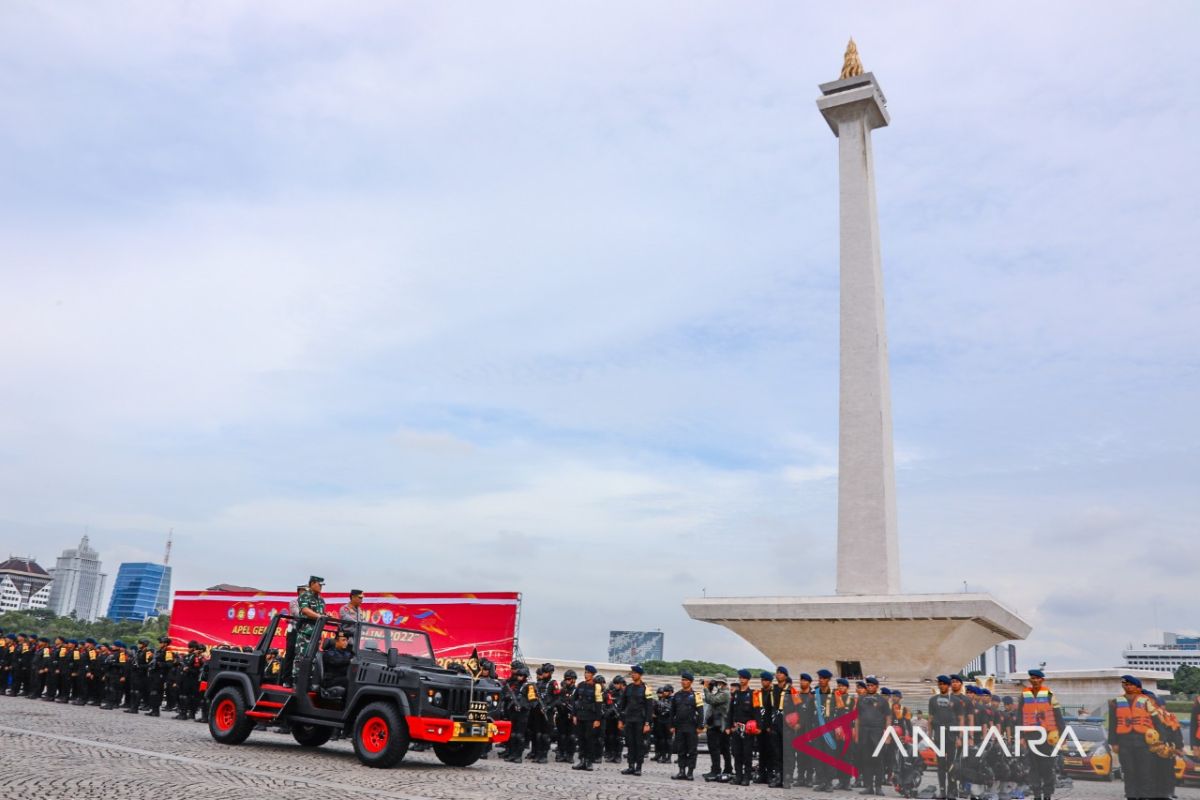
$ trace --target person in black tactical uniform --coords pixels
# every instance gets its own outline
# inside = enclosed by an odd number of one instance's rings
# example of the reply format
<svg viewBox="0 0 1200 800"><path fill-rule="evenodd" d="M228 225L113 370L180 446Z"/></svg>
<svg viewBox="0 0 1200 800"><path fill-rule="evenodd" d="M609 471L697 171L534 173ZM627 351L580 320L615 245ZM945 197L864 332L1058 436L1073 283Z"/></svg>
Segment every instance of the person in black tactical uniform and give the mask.
<svg viewBox="0 0 1200 800"><path fill-rule="evenodd" d="M509 711L508 718L512 723L511 734L504 760L511 763L523 763L524 753L528 740L528 730L531 711L537 704L538 700L535 685L528 682L529 672L528 667L520 666L512 672L506 684L508 692Z"/></svg>
<svg viewBox="0 0 1200 800"><path fill-rule="evenodd" d="M49 655L44 666L45 672L44 680L45 692L42 697L43 701L54 702L59 691L60 673L60 665L65 662L66 654L66 639L57 635L49 649Z"/></svg>
<svg viewBox="0 0 1200 800"><path fill-rule="evenodd" d="M37 644L34 636L29 634L18 634L19 661L17 667L16 679L12 692L13 696L24 695L28 690L30 682L30 671L34 654Z"/></svg>
<svg viewBox="0 0 1200 800"><path fill-rule="evenodd" d="M668 715L674 748L678 754L678 773L670 777L676 780L685 780L692 781L697 759L699 729L704 723L704 701L702 693L693 690L694 675L684 670L681 674L681 689L671 696L668 706ZM671 758L668 752L667 762Z"/></svg>
<svg viewBox="0 0 1200 800"><path fill-rule="evenodd" d="M0 630L0 693L8 695L12 680L12 670L13 654L15 647L16 634L6 633Z"/></svg>
<svg viewBox="0 0 1200 800"><path fill-rule="evenodd" d="M548 763L548 757L551 746L554 714L560 695L558 683L553 678L556 666L545 662L538 670L534 686L537 702L531 709L528 730L532 746L530 756L535 763L543 764Z"/></svg>
<svg viewBox="0 0 1200 800"><path fill-rule="evenodd" d="M576 726L574 718L574 697L576 689L577 674L573 669L569 669L564 672L559 694L559 699L555 706L554 713L554 722L558 740L555 762L571 763L574 759L577 746L575 731Z"/></svg>
<svg viewBox="0 0 1200 800"><path fill-rule="evenodd" d="M573 766L574 770L592 771L594 762L600 757L600 736L605 699L603 687L596 679L596 667L590 664L585 666L585 680L576 687L573 698L574 717L576 725L579 754L579 763Z"/></svg>
<svg viewBox="0 0 1200 800"><path fill-rule="evenodd" d="M47 637L43 636L38 638L31 663L30 686L27 696L30 700L40 698L47 684L52 655L51 644Z"/></svg>
<svg viewBox="0 0 1200 800"><path fill-rule="evenodd" d="M655 705L652 727L654 754L653 761L660 763L671 763L671 699L674 693L672 685L665 685L659 688Z"/></svg>
<svg viewBox="0 0 1200 800"><path fill-rule="evenodd" d="M128 694L125 713L138 714L146 700L149 667L154 659L154 651L149 649L149 641L145 638L137 640L137 648L131 655L131 659L128 665L127 688Z"/></svg>
<svg viewBox="0 0 1200 800"><path fill-rule="evenodd" d="M731 692L728 734L731 736L731 747L734 763L734 783L749 787L753 774L753 759L754 747L757 737L761 700L755 691L749 687L751 672L747 669L739 669L738 674L739 686Z"/></svg>
<svg viewBox="0 0 1200 800"><path fill-rule="evenodd" d="M618 729L623 732L627 750L628 767L620 772L625 775L641 776L647 745L646 737L650 731L654 710L654 696L650 687L643 682L644 668L640 665L632 665L630 672L630 681L622 692L618 705L620 713Z"/></svg>
<svg viewBox="0 0 1200 800"><path fill-rule="evenodd" d="M856 721L856 734L859 742L864 789L859 793L865 795L882 795L882 764L879 756L874 755L875 750L883 735L884 731L891 723L891 710L887 698L878 693L879 683L875 677L871 676L865 680L867 687L866 694L861 697L857 706L859 716Z"/></svg>
<svg viewBox="0 0 1200 800"><path fill-rule="evenodd" d="M777 747L779 733L776 727L777 717L777 710L768 706L768 700L773 698L772 686L775 678L771 672L763 671L759 674L760 682L758 693L760 699L759 734L758 740L759 754L759 767L755 783L772 784L779 769L779 753Z"/></svg>
<svg viewBox="0 0 1200 800"><path fill-rule="evenodd" d="M951 678L946 675L939 675L937 679L938 693L932 696L928 702L929 736L943 754L937 758L937 789L934 797L938 800L958 797L957 783L949 776L952 761L954 732L949 728L959 725L959 717L951 692Z"/></svg>
<svg viewBox="0 0 1200 800"><path fill-rule="evenodd" d="M193 640L188 643L187 653L178 659L179 679L179 686L178 709L175 719L180 720L193 719L199 702L199 682L203 664L202 647L197 641ZM275 658L275 664L279 666L279 661Z"/></svg>
<svg viewBox="0 0 1200 800"><path fill-rule="evenodd" d="M164 686L169 671L173 666L175 659L174 654L169 648L171 640L168 636L161 636L158 641L159 646L154 652L146 667L146 692L147 702L150 708L148 716L161 716L161 711Z"/></svg>
<svg viewBox="0 0 1200 800"><path fill-rule="evenodd" d="M623 749L623 739L620 727L620 699L622 698L626 682L624 676L618 675L613 678L611 687L606 690L606 703L604 713L603 738L604 752L604 761L611 763L619 763ZM597 681L604 682L603 676L599 676Z"/></svg>
<svg viewBox="0 0 1200 800"><path fill-rule="evenodd" d="M95 639L85 639L74 651L72 655L70 674L71 684L71 697L70 704L75 705L87 705L87 678L89 662L88 652L95 644Z"/></svg>

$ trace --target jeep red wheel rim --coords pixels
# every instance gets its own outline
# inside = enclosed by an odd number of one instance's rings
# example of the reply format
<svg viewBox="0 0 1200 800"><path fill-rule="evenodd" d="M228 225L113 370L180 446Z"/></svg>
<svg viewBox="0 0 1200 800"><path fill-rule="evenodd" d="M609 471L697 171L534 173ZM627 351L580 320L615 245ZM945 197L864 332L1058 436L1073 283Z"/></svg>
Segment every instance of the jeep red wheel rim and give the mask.
<svg viewBox="0 0 1200 800"><path fill-rule="evenodd" d="M230 699L226 698L221 701L213 712L212 716L215 725L220 731L225 732L233 729L236 719L236 704Z"/></svg>
<svg viewBox="0 0 1200 800"><path fill-rule="evenodd" d="M388 725L382 718L372 717L365 722L360 734L361 743L364 750L370 753L379 753L386 747L388 739Z"/></svg>

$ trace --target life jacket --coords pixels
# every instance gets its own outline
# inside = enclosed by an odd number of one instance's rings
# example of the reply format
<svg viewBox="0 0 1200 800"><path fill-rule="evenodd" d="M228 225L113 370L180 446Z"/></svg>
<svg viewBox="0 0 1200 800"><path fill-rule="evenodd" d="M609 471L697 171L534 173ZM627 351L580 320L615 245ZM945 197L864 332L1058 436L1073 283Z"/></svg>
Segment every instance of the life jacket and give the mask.
<svg viewBox="0 0 1200 800"><path fill-rule="evenodd" d="M1036 694L1028 688L1022 692L1022 725L1032 727L1039 727L1045 729L1047 733L1057 731L1057 727L1052 700L1052 694L1049 689L1042 688Z"/></svg>
<svg viewBox="0 0 1200 800"><path fill-rule="evenodd" d="M762 708L762 694L761 690L752 690L752 707L757 709L758 708Z"/></svg>
<svg viewBox="0 0 1200 800"><path fill-rule="evenodd" d="M1153 722L1149 699L1144 696L1135 697L1132 703L1123 695L1114 700L1114 709L1116 717L1116 731L1118 735L1133 733L1143 734L1153 728Z"/></svg>

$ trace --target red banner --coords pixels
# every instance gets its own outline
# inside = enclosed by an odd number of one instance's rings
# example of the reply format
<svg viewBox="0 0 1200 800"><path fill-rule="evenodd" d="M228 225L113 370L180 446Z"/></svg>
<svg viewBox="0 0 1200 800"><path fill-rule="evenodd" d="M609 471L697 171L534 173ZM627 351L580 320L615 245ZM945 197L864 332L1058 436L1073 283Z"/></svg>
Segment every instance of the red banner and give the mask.
<svg viewBox="0 0 1200 800"><path fill-rule="evenodd" d="M364 592L363 608L370 622L386 626L422 630L429 635L437 660L444 666L455 662L464 663L476 647L480 656L494 662L503 677L513 659L520 593L376 593ZM207 647L215 644L252 646L258 643L272 614L286 614L295 595L284 592L239 592L175 591L169 633L176 648L194 639ZM336 617L340 607L349 601L348 594L325 594L326 614ZM273 645L282 649L286 644L281 625Z"/></svg>

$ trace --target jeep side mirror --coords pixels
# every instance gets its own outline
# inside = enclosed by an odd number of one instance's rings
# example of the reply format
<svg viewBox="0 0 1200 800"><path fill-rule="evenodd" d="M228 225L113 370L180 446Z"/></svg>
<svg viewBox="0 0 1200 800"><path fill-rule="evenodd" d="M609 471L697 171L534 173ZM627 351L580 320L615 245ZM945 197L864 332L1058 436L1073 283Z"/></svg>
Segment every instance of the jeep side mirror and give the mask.
<svg viewBox="0 0 1200 800"><path fill-rule="evenodd" d="M399 654L397 648L389 648L387 655L387 666L390 668L395 668L398 664L398 658Z"/></svg>

